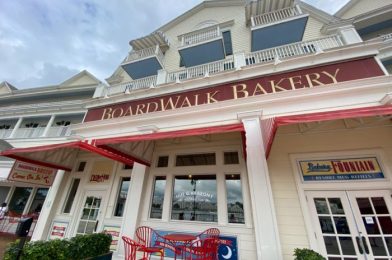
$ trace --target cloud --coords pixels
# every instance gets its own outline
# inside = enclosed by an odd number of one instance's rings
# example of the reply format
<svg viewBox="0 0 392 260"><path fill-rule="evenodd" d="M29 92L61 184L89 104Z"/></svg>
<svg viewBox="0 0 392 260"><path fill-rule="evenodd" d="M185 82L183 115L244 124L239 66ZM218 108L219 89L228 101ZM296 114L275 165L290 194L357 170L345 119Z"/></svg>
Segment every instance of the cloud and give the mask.
<svg viewBox="0 0 392 260"><path fill-rule="evenodd" d="M76 72L86 69L101 80L111 76L130 49L129 41L148 34L201 2L203 0L188 0L184 1L176 0L134 0L130 1L124 0L103 1L99 0L15 0L11 1L0 1L0 81L5 80L19 88L28 88L61 83ZM339 0L308 0L306 1L329 7L338 4Z"/></svg>

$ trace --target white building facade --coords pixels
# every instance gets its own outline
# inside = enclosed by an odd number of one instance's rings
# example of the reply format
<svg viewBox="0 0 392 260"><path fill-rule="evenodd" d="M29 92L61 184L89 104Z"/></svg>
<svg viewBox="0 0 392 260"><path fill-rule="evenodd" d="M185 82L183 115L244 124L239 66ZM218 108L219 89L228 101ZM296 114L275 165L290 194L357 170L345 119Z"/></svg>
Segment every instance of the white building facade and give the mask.
<svg viewBox="0 0 392 260"><path fill-rule="evenodd" d="M115 259L123 259L122 235L133 237L137 226L151 226L162 234L173 232L197 233L215 226L221 230L220 259L293 259L294 248L310 248L331 259L392 259L392 201L391 197L392 145L391 21L392 5L387 1L369 1L351 0L334 17L302 2L284 1L260 1L252 2L219 0L204 2L145 37L131 41L132 50L107 81L110 86L97 90L94 98L84 102L87 112L82 122L71 126L72 133L66 142L30 147L23 145L4 150L1 155L59 169L43 207L32 240L66 237L107 230L115 239L113 247Z"/></svg>

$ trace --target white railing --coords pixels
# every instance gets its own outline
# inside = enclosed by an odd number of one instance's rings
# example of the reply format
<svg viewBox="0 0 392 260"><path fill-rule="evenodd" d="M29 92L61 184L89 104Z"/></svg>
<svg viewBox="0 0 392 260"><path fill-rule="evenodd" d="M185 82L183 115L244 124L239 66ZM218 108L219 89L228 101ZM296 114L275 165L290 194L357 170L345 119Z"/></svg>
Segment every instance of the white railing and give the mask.
<svg viewBox="0 0 392 260"><path fill-rule="evenodd" d="M49 129L47 133L46 137L56 137L69 136L71 134L70 127L68 126L56 126L49 128Z"/></svg>
<svg viewBox="0 0 392 260"><path fill-rule="evenodd" d="M0 139L5 139L9 137L13 130L14 129L1 129L0 132Z"/></svg>
<svg viewBox="0 0 392 260"><path fill-rule="evenodd" d="M298 6L294 6L296 7L291 7L282 9L275 11L251 17L251 21L252 27L257 26L269 24L281 21L291 17L294 17L302 14L302 12Z"/></svg>
<svg viewBox="0 0 392 260"><path fill-rule="evenodd" d="M139 79L116 86L110 87L107 90L107 94L108 96L120 93L124 93L135 90L140 89L148 88L156 86L157 76L158 75L154 75L154 76L147 77Z"/></svg>
<svg viewBox="0 0 392 260"><path fill-rule="evenodd" d="M218 25L214 25L209 27L198 30L179 36L180 37L181 45L180 47L184 47L215 39L221 36L220 30Z"/></svg>
<svg viewBox="0 0 392 260"><path fill-rule="evenodd" d="M234 61L233 57L227 59L209 63L197 66L187 68L179 71L168 73L167 82L167 83L176 82L183 80L202 77L219 73L224 71L233 70L234 70Z"/></svg>
<svg viewBox="0 0 392 260"><path fill-rule="evenodd" d="M275 62L282 58L305 55L310 54L323 52L325 50L333 48L342 46L344 45L342 41L338 35L334 35L332 36L326 37L314 40L307 41L294 43L272 48L254 52L245 55L246 61L246 65L250 65L275 61Z"/></svg>
<svg viewBox="0 0 392 260"><path fill-rule="evenodd" d="M151 57L156 56L161 63L162 65L163 63L163 58L164 56L161 50L158 45L156 46L145 49L140 50L138 51L134 51L130 52L128 56L124 61L123 63L127 63Z"/></svg>
<svg viewBox="0 0 392 260"><path fill-rule="evenodd" d="M392 33L388 33L390 34L385 34L380 36L384 41L391 40L392 38Z"/></svg>
<svg viewBox="0 0 392 260"><path fill-rule="evenodd" d="M14 138L30 138L41 137L45 129L45 127L38 127L36 128L21 128L17 129L15 133Z"/></svg>

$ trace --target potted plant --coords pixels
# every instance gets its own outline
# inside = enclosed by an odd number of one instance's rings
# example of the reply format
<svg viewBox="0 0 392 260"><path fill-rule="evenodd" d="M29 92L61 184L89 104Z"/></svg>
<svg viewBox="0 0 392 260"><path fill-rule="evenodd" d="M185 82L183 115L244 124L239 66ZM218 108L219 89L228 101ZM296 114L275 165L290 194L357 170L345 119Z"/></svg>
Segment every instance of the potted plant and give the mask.
<svg viewBox="0 0 392 260"><path fill-rule="evenodd" d="M110 246L112 239L109 234L101 233L96 234L78 235L70 239L57 239L46 241L34 241L26 243L22 251L20 259L23 260L50 260L54 259L59 260L108 260L112 259L112 253L110 250ZM5 260L16 260L18 251L17 246L19 242L17 241L11 243L6 250L4 257Z"/></svg>
<svg viewBox="0 0 392 260"><path fill-rule="evenodd" d="M316 252L310 249L305 249L307 248L302 249L296 248L294 251L295 260L326 260L323 256Z"/></svg>

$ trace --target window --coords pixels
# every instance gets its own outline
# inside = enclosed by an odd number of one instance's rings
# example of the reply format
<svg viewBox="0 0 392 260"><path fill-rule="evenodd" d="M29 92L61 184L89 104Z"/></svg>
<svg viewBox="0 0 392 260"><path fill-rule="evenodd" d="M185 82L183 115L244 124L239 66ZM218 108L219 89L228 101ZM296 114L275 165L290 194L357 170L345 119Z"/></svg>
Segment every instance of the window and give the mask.
<svg viewBox="0 0 392 260"><path fill-rule="evenodd" d="M70 213L71 208L77 191L80 181L80 179L73 179L72 186L71 184L71 189L69 191L65 206L63 212L64 213Z"/></svg>
<svg viewBox="0 0 392 260"><path fill-rule="evenodd" d="M215 153L207 153L205 154L196 154L182 155L178 155L176 158L176 166L188 166L207 165L215 165L216 163Z"/></svg>
<svg viewBox="0 0 392 260"><path fill-rule="evenodd" d="M183 60L183 59L180 54L180 62L179 67L184 67L185 66Z"/></svg>
<svg viewBox="0 0 392 260"><path fill-rule="evenodd" d="M161 219L162 217L162 213L164 197L166 182L166 177L161 176L157 176L155 179L154 189L152 201L151 205L150 218Z"/></svg>
<svg viewBox="0 0 392 260"><path fill-rule="evenodd" d="M23 213L25 207L29 197L32 191L32 188L28 187L16 187L13 194L9 204L9 210L21 214Z"/></svg>
<svg viewBox="0 0 392 260"><path fill-rule="evenodd" d="M243 204L242 189L240 175L238 174L233 174L231 175L226 175L227 202L228 216L228 222L231 223L239 223L241 224L245 223L244 220L244 213Z"/></svg>
<svg viewBox="0 0 392 260"><path fill-rule="evenodd" d="M224 31L226 32L222 32L222 35L224 44L225 52L226 56L231 55L233 54L232 45L231 36L231 32L229 31Z"/></svg>
<svg viewBox="0 0 392 260"><path fill-rule="evenodd" d="M224 163L225 165L232 164L239 164L239 161L238 152L224 152Z"/></svg>
<svg viewBox="0 0 392 260"><path fill-rule="evenodd" d="M35 195L31 205L30 208L29 213L40 213L46 197L48 192L48 188L38 188Z"/></svg>
<svg viewBox="0 0 392 260"><path fill-rule="evenodd" d="M83 172L85 168L86 164L86 162L80 162L78 166L77 172Z"/></svg>
<svg viewBox="0 0 392 260"><path fill-rule="evenodd" d="M5 202L10 189L11 188L7 187L3 186L4 187L0 187L0 203L1 203Z"/></svg>
<svg viewBox="0 0 392 260"><path fill-rule="evenodd" d="M216 175L185 175L181 176L175 176L174 189L172 201L172 207L171 220L177 220L199 221L208 222L217 222L217 190Z"/></svg>
<svg viewBox="0 0 392 260"><path fill-rule="evenodd" d="M130 177L122 177L121 180L120 188L118 193L114 216L121 217L123 216L125 205L126 200L130 183Z"/></svg>
<svg viewBox="0 0 392 260"><path fill-rule="evenodd" d="M168 167L168 164L169 156L159 156L158 160L157 167Z"/></svg>
<svg viewBox="0 0 392 260"><path fill-rule="evenodd" d="M124 171L125 170L133 169L133 165L124 164L123 167Z"/></svg>

